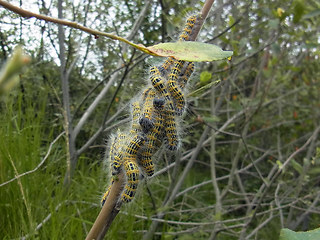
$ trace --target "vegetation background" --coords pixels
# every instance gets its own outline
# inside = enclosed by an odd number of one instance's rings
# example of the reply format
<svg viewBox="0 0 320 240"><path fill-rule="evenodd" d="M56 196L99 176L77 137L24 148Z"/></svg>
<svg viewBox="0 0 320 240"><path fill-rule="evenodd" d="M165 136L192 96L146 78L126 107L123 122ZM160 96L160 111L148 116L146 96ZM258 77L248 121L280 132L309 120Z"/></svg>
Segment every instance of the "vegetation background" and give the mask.
<svg viewBox="0 0 320 240"><path fill-rule="evenodd" d="M198 64L189 86L188 111L181 126L183 134L181 150L174 155L163 150L158 153L155 176L144 180L133 203L124 206L107 234L107 239L278 239L280 229L285 227L294 230L309 230L320 226L320 140L320 80L319 50L320 3L316 0L303 1L295 0L272 1L216 0L197 41L212 43L234 52L233 60ZM17 44L21 44L33 60L26 71L20 75L20 83L12 93L0 103L0 239L84 239L100 210L100 199L108 183L108 175L104 154L111 133L128 121L129 103L147 82L149 66L161 63L163 59L148 56L118 42L101 37L97 38L80 31L33 19L25 19L0 7L0 63L3 64ZM101 31L114 32L135 42L149 45L176 40L187 16L200 10L203 2L198 0L160 1L147 0L63 1L20 1L14 0L9 3L49 16L61 17Z"/></svg>

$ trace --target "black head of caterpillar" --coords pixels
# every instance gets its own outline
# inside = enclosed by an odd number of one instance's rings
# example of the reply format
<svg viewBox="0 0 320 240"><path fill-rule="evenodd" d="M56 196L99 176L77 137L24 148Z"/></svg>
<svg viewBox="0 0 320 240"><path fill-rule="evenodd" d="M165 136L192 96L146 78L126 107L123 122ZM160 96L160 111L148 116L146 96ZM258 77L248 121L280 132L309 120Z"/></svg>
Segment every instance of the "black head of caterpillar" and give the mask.
<svg viewBox="0 0 320 240"><path fill-rule="evenodd" d="M175 111L174 105L169 92L168 91L165 83L163 78L160 75L160 73L158 67L155 66L151 68L150 71L151 77L150 75L150 80L153 86L164 99L165 99L168 110L168 111L173 112Z"/></svg>
<svg viewBox="0 0 320 240"><path fill-rule="evenodd" d="M145 117L141 117L139 120L139 123L142 128L142 129L144 133L148 133L154 126L153 122L149 119Z"/></svg>
<svg viewBox="0 0 320 240"><path fill-rule="evenodd" d="M159 110L163 110L165 103L165 99L163 98L154 98L153 103L153 107L154 105L155 109Z"/></svg>

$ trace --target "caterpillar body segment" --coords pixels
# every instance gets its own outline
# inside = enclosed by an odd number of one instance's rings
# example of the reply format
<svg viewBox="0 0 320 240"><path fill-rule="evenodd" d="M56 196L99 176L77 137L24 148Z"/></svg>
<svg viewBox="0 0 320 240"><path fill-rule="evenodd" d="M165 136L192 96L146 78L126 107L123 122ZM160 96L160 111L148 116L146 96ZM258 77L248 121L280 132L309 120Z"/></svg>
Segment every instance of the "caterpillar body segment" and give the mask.
<svg viewBox="0 0 320 240"><path fill-rule="evenodd" d="M192 30L196 22L197 18L197 16L195 15L191 15L193 16L188 17L186 24L184 28L184 29L179 37L179 41L188 41L190 36L192 32Z"/></svg>
<svg viewBox="0 0 320 240"><path fill-rule="evenodd" d="M194 69L195 67L193 62L189 62L187 65L185 70L183 71L185 72L181 72L180 77L178 79L178 83L181 89L184 89L185 88L188 81L190 77L194 71Z"/></svg>
<svg viewBox="0 0 320 240"><path fill-rule="evenodd" d="M167 114L166 116L165 123L165 127L166 143L168 150L172 151L176 151L178 149L179 145L179 141L178 137L177 128L176 122L174 114Z"/></svg>
<svg viewBox="0 0 320 240"><path fill-rule="evenodd" d="M139 160L140 164L147 176L152 176L154 173L154 165L152 160L153 150L153 145L150 141L146 143L146 148L141 154L139 158Z"/></svg>
<svg viewBox="0 0 320 240"><path fill-rule="evenodd" d="M180 75L181 71L182 68L185 62L186 61L178 60L177 60L174 65L170 72L167 84L169 92L170 92L171 96L175 99L176 107L176 114L178 115L182 115L184 109L185 103L184 95L182 91L179 86L178 87L177 81Z"/></svg>
<svg viewBox="0 0 320 240"><path fill-rule="evenodd" d="M139 178L139 169L137 164L135 158L130 158L125 161L123 165L124 165L124 169L126 173L126 177L127 181L123 192L121 196L121 200L124 202L131 202L134 197L138 186Z"/></svg>
<svg viewBox="0 0 320 240"><path fill-rule="evenodd" d="M141 135L136 135L130 140L126 148L125 153L124 161L129 160L133 157L136 158L137 153L138 151L142 146L145 142L145 137Z"/></svg>

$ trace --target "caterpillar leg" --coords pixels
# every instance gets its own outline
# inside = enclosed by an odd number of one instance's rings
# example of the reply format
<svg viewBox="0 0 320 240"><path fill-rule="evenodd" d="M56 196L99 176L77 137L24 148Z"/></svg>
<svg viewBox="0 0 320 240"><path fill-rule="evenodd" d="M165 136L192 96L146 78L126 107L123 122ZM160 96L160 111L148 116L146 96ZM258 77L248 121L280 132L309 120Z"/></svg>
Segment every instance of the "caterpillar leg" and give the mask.
<svg viewBox="0 0 320 240"><path fill-rule="evenodd" d="M131 202L134 197L138 186L139 178L139 170L135 160L128 160L124 162L124 169L126 173L127 181L123 192L121 196L121 200L124 202Z"/></svg>

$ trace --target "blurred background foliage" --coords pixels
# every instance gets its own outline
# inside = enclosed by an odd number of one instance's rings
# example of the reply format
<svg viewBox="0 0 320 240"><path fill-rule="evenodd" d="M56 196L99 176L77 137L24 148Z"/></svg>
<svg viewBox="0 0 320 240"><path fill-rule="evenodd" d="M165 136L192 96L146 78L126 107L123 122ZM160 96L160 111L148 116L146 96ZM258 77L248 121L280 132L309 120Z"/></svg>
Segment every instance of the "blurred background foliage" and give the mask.
<svg viewBox="0 0 320 240"><path fill-rule="evenodd" d="M183 143L180 153L175 155L162 150L158 155L156 177L144 181L134 202L124 207L107 234L108 239L142 239L158 212L166 212L163 220L154 231L152 239L278 239L281 228L286 227L295 230L309 230L319 226L320 143L319 139L320 113L320 48L320 3L315 0L274 1L216 0L198 39L235 52L231 60L197 64L189 86L188 111L181 126ZM55 144L50 145L65 128L60 71L58 31L57 25L33 19L25 19L0 7L0 64L4 63L18 43L33 59L28 69L20 75L20 83L0 105L0 184L35 168L50 150L50 155L39 169L0 187L0 239L30 238L35 239L84 239L100 209L99 202L108 182L104 153L110 134L117 128L116 124L128 118L128 111L119 112L147 83L149 66L161 63L163 59L147 56L110 39L98 38L70 28L65 28L66 66L70 69L69 83L71 124L75 125L109 80L114 71L120 72L119 76L81 130L75 141L76 148L82 148L102 125L109 103L110 109L106 120L113 118L94 141L79 155L75 173L68 188L63 183L67 166L66 160L68 153L65 136L59 138ZM147 1L86 0L86 1L63 1L65 18L95 29L126 37ZM176 40L187 16L201 9L203 1L187 0L171 1L153 1L133 41L148 45ZM186 178L173 204L165 209L160 208L187 162L188 154L193 152L206 125L212 129ZM57 16L57 1L13 1L11 3L29 10L51 16ZM269 174L278 168L312 136L311 141L304 150L296 154L288 166L275 181L270 182ZM217 187L223 195L219 212L217 206ZM123 61L122 69L118 69L118 61ZM172 165L178 159L180 164ZM217 178L213 181L213 172Z"/></svg>

